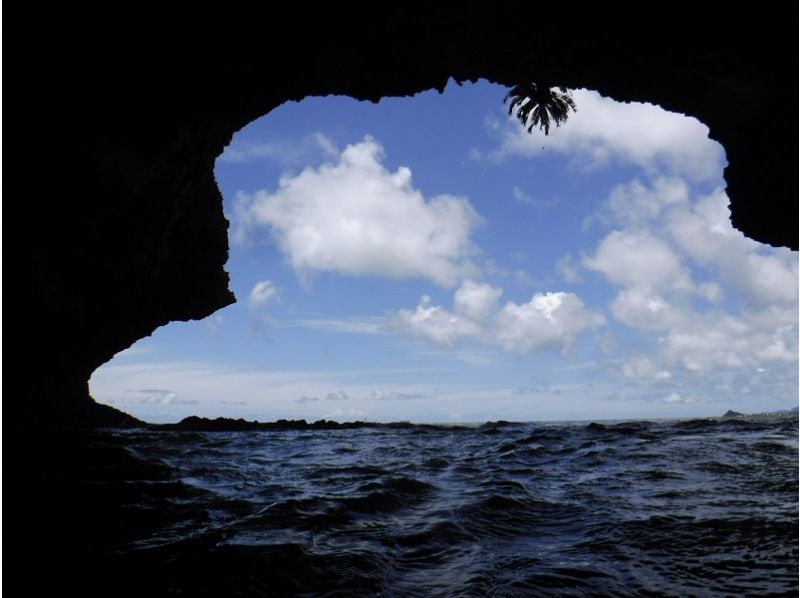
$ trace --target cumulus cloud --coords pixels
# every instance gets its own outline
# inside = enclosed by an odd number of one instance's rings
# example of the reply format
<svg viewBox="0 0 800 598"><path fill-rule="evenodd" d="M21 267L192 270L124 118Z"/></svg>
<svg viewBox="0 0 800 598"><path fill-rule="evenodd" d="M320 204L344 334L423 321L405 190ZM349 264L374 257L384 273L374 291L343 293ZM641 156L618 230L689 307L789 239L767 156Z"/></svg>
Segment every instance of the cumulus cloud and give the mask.
<svg viewBox="0 0 800 598"><path fill-rule="evenodd" d="M721 302L724 297L724 291L718 283L713 281L702 283L697 287L697 291L700 296L710 303L715 304Z"/></svg>
<svg viewBox="0 0 800 598"><path fill-rule="evenodd" d="M683 176L693 180L710 180L719 176L723 159L723 151L720 145L708 138L708 128L695 119L666 111L652 104L618 102L587 90L575 90L573 94L578 110L562 126L552 129L548 137L537 131L530 135L514 116L503 122L489 123L501 134L501 145L490 157L498 161L509 155L534 156L547 152L566 153L579 164L589 167L595 167L613 164L633 164L650 173L664 172Z"/></svg>
<svg viewBox="0 0 800 598"><path fill-rule="evenodd" d="M640 286L652 289L679 289L688 290L691 286L690 277L679 257L667 243L648 232L620 231L615 230L606 236L601 242L593 256L586 257L582 264L587 268L601 273L612 282L624 286Z"/></svg>
<svg viewBox="0 0 800 598"><path fill-rule="evenodd" d="M715 269L723 288L729 288L743 295L747 302L755 306L763 306L772 304L795 305L798 300L798 261L796 253L784 248L773 248L761 245L746 237L731 226L727 195L722 190L718 189L709 195L700 198L692 205L683 206L669 214L664 225L673 242L692 260L699 265Z"/></svg>
<svg viewBox="0 0 800 598"><path fill-rule="evenodd" d="M776 329L761 326L747 313L733 315L719 311L702 314L685 311L681 321L669 328L660 340L661 355L669 360L680 363L690 372L707 372L717 368L746 368L756 370L765 362L777 362L792 363L797 361L797 337L796 320Z"/></svg>
<svg viewBox="0 0 800 598"><path fill-rule="evenodd" d="M447 310L441 306L433 305L429 296L424 295L414 310L400 309L396 315L397 327L410 333L428 339L439 345L451 347L463 339L470 337L481 337L483 332L483 326L463 315L456 314Z"/></svg>
<svg viewBox="0 0 800 598"><path fill-rule="evenodd" d="M529 354L546 347L558 347L567 348L578 334L586 329L601 325L604 321L601 316L587 310L578 296L572 293L559 292L551 293L535 293L529 302L522 304L508 302L499 312L493 334L504 349L519 354Z"/></svg>
<svg viewBox="0 0 800 598"><path fill-rule="evenodd" d="M594 255L584 260L584 266L602 273L611 281L622 286L635 286L664 291L667 287L687 289L690 270L700 268L710 270L715 278L695 285L693 291L711 303L719 303L729 290L738 293L750 306L793 305L798 302L798 262L796 253L784 248L770 248L747 238L730 224L729 201L724 191L719 188L707 195L693 197L686 182L678 178L659 177L648 186L637 180L614 187L604 207L605 219L616 229L603 239Z"/></svg>
<svg viewBox="0 0 800 598"><path fill-rule="evenodd" d="M631 327L641 331L651 331L662 330L674 325L682 318L678 311L664 297L648 289L637 286L632 286L621 290L611 302L610 307L615 318Z"/></svg>
<svg viewBox="0 0 800 598"><path fill-rule="evenodd" d="M455 293L454 298L454 306L456 311L476 321L485 321L496 309L496 305L502 294L502 289L489 286L491 285L478 283L470 280L465 280Z"/></svg>
<svg viewBox="0 0 800 598"><path fill-rule="evenodd" d="M692 197L686 184L674 179L661 178L646 186L637 181L619 186L612 191L606 205L609 223L616 227L601 240L593 254L584 257L583 266L600 274L618 290L609 306L615 319L633 329L650 336L656 341L653 354L628 359L620 369L626 378L668 379L680 372L691 375L719 375L723 371L757 371L771 364L791 364L797 362L798 348L797 336L798 264L796 252L763 246L745 237L731 226L727 198L722 190L717 190L706 196ZM705 280L696 283L691 277L701 272Z"/></svg>
<svg viewBox="0 0 800 598"><path fill-rule="evenodd" d="M478 252L470 237L481 220L466 198L440 194L427 200L413 185L411 170L403 166L392 172L383 165L383 147L368 135L361 142L347 146L333 163L326 163L317 168L307 168L297 175L282 177L275 192L263 190L252 194L238 193L234 216L234 242L243 242L258 229L268 230L296 272L302 276L315 272L333 272L350 275L370 275L394 278L426 278L439 285L454 286L463 278L477 272L470 258Z"/></svg>
<svg viewBox="0 0 800 598"><path fill-rule="evenodd" d="M625 377L647 378L675 366L682 366L687 372L704 373L727 368L747 368L755 371L768 361L790 363L797 361L796 314L773 311L772 316L744 311L734 314L718 309L698 311L688 302L678 305L657 296L648 295L638 288L622 289L612 302L611 309L616 319L641 332L657 334L657 354L654 361L644 358L633 359L622 366Z"/></svg>
<svg viewBox="0 0 800 598"><path fill-rule="evenodd" d="M613 221L633 228L642 226L660 215L665 210L672 206L688 204L690 191L689 186L683 179L676 177L658 177L653 182L651 186L647 186L637 179L625 184L618 185L613 188L605 206Z"/></svg>
<svg viewBox="0 0 800 598"><path fill-rule="evenodd" d="M248 304L251 308L255 309L264 307L269 301L277 297L278 293L278 289L272 281L268 280L256 282L248 296Z"/></svg>
<svg viewBox="0 0 800 598"><path fill-rule="evenodd" d="M455 293L452 312L439 305L433 305L429 297L424 296L414 310L399 310L394 317L395 328L426 339L436 344L451 347L466 339L475 339L485 343L498 346L511 353L522 355L530 354L545 348L568 348L577 336L584 330L602 325L604 321L601 315L588 311L576 294L561 292L535 293L527 303L508 302L499 308L498 302L502 294L502 289L467 279Z"/></svg>

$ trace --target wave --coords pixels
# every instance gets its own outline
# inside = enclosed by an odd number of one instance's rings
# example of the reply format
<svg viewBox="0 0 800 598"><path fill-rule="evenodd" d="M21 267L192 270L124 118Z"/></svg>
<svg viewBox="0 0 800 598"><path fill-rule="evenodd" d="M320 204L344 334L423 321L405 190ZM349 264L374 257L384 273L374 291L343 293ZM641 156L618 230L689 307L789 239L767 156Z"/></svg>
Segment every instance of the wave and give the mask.
<svg viewBox="0 0 800 598"><path fill-rule="evenodd" d="M220 432L173 430L108 431L95 438L96 445L113 454L121 450L142 467L95 479L91 490L117 506L113 514L124 513L129 523L95 539L95 561L110 575L124 575L129 595L468 596L701 595L796 595L798 584L798 420L762 418L754 422L745 419L545 424L493 422L480 426L413 426Z"/></svg>

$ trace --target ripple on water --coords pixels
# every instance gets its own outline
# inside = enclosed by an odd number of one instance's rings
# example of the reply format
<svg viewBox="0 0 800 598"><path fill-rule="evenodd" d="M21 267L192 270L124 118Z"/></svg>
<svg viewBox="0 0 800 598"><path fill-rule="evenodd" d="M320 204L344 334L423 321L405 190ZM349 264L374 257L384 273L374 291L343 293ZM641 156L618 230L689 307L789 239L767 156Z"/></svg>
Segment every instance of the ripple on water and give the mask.
<svg viewBox="0 0 800 598"><path fill-rule="evenodd" d="M142 528L141 537L116 547L109 567L140 574L131 585L139 595L161 595L169 587L173 595L442 596L497 596L796 595L798 558L797 422L701 419L681 422L634 422L549 425L492 422L479 427L407 427L395 429L257 433L118 432L104 442L124 445L135 457L172 472L173 481L97 483L106 497L125 502L130 517L156 509L168 514L158 529Z"/></svg>

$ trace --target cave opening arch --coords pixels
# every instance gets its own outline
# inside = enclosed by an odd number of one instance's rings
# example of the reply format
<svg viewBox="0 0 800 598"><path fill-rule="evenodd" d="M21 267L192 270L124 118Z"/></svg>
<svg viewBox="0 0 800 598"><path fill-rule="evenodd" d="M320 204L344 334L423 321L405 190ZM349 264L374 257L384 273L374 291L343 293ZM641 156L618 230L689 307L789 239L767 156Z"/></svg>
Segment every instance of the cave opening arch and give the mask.
<svg viewBox="0 0 800 598"><path fill-rule="evenodd" d="M284 105L239 133L218 160L216 174L231 224L231 255L227 268L240 303L205 320L183 358L195 386L176 389L160 371L164 364L154 360L151 381L138 380L112 399L148 420L146 408L168 415L222 415L264 420L306 418L444 421L503 419L566 419L588 414L643 417L687 413L713 415L678 375L684 368L656 352L646 334L687 335L692 326L716 313L743 316L732 303L719 309L721 298L735 291L724 263L711 260L716 279L699 267L695 247L669 226L678 219L698 221L697 234L722 226L730 236L721 172L724 160L721 148L706 138L707 129L696 121L646 105L625 105L584 90L576 91L581 108L570 125L550 136L530 136L506 117L502 99L506 89L485 83L461 86L451 83L443 97L435 92L368 105L345 97L312 98ZM565 369L557 354L577 338L583 365L613 358L589 354L587 335L611 335L612 323L617 335L639 335L638 348L615 356L616 381L578 374L580 359L566 360L568 373L551 379L541 372ZM392 336L418 340L416 351L448 353L448 359L431 359L440 368L455 370L454 361L465 360L460 376L486 379L455 391L406 356L397 364L390 359L409 350L407 342L384 348ZM241 357L251 370L190 363L202 342L217 346L218 355L243 354L225 330L239 326L239 341L262 360ZM648 407L644 401L631 413L635 392L627 402L600 400L623 393L624 384L644 385L649 377L657 381ZM573 328L557 318L551 328L536 323L550 301L572 301ZM443 221L479 216L462 231L428 221L438 200L453 208ZM634 313L642 301L659 306L676 324L662 327ZM704 362L690 346L677 356L689 363L725 365L728 353L710 348ZM367 366L402 369L415 383L378 378ZM418 228L428 231L396 255L396 237ZM690 281L673 289L658 277L638 282L651 271ZM425 236L454 237L458 241L444 250L426 245ZM321 375L314 364L357 372L351 378ZM705 221L694 204L716 205L715 220ZM571 381L573 393L593 394L587 403L566 395ZM622 275L609 261L628 262L629 274ZM266 332L275 340L265 346L252 341ZM261 384L257 391L237 382L237 377ZM370 349L352 350L354 334ZM256 409L259 392L273 408ZM482 409L466 407L478 395L483 396ZM627 254L653 255L637 265ZM750 249L728 244L746 260ZM505 369L486 366L510 358ZM340 304L327 314L323 303ZM468 98L481 89L481 102ZM310 239L322 246L309 250Z"/></svg>
<svg viewBox="0 0 800 598"><path fill-rule="evenodd" d="M88 416L86 381L93 370L115 353L169 321L203 317L231 300L223 270L227 239L212 173L213 162L234 131L288 99L335 93L370 100L443 87L449 76L465 82L483 77L509 86L545 72L558 85L593 88L620 100L648 101L699 118L725 147L730 164L725 174L735 225L756 238L779 245L797 247L797 180L782 164L797 151L793 136L764 125L764 107L775 122L796 123L796 102L794 34L783 31L788 20L778 12L732 9L687 20L683 10L664 10L655 21L650 11L588 7L568 15L546 6L537 11L537 34L532 36L530 20L509 17L530 10L522 3L494 7L445 3L424 9L425 19L415 19L413 4L400 13L388 5L366 13L360 8L344 6L322 11L288 11L266 21L231 12L160 17L156 23L144 11L121 18L89 19L79 11L54 9L43 15L21 6L16 22L20 36L36 40L8 73L15 114L6 131L15 166L5 186L10 196L28 197L31 182L46 177L60 192L12 204L14 220L36 223L14 269L19 304L37 316L15 340L15 367L6 383L31 399L17 402L22 416L53 413L57 419ZM191 242L199 234L208 241L201 248Z"/></svg>

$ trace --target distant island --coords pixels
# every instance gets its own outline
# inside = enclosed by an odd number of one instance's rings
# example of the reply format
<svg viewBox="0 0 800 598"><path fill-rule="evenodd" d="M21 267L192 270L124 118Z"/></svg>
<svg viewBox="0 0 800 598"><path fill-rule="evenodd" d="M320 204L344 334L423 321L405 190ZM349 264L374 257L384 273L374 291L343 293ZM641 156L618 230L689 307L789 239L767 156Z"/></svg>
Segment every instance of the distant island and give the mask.
<svg viewBox="0 0 800 598"><path fill-rule="evenodd" d="M746 418L769 417L798 417L799 410L797 406L792 409L778 410L774 411L749 414L742 413L735 411L729 410L720 417L727 418Z"/></svg>

